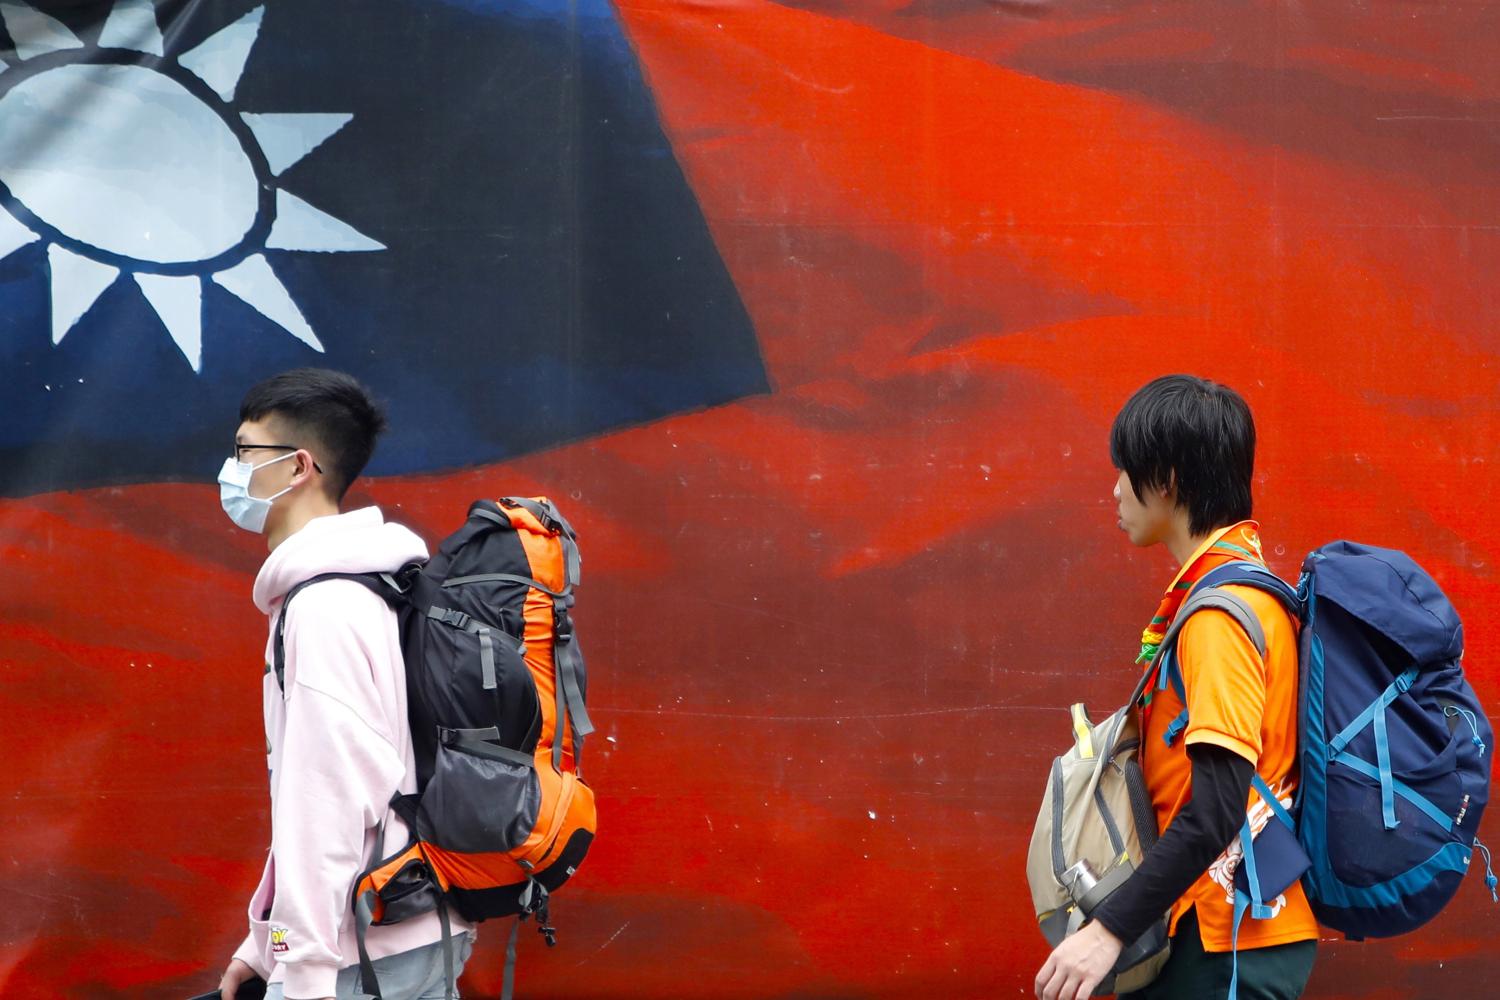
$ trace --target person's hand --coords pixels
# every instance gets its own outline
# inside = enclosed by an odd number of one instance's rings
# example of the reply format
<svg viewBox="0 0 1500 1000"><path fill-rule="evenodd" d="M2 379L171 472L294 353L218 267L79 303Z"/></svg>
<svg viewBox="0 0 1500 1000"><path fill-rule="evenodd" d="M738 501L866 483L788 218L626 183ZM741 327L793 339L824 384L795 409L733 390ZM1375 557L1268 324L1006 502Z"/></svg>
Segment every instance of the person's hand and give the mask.
<svg viewBox="0 0 1500 1000"><path fill-rule="evenodd" d="M1122 942L1096 921L1087 924L1056 947L1035 978L1035 994L1038 1000L1086 1000L1097 986L1112 970L1123 947Z"/></svg>
<svg viewBox="0 0 1500 1000"><path fill-rule="evenodd" d="M232 959L228 967L221 978L219 985L221 1000L235 1000L236 993L240 985L257 976L256 972L246 963L238 959Z"/></svg>

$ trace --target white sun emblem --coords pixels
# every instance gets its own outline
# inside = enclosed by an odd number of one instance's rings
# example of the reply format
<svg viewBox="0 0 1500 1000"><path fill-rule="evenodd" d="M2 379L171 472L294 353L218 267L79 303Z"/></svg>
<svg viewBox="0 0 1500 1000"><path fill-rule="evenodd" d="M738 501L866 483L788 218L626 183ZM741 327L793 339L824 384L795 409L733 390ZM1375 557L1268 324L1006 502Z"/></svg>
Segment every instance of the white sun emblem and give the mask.
<svg viewBox="0 0 1500 1000"><path fill-rule="evenodd" d="M86 45L62 23L25 3L0 0L0 16L15 48L0 60L0 260L37 239L46 240L50 271L52 340L58 344L122 271L128 271L195 372L202 366L202 281L205 275L318 352L324 347L267 261L264 250L340 252L384 250L384 246L279 187L276 178L349 122L350 113L240 113L230 104L259 31L264 8L260 6L174 60L167 59L152 0L116 0L94 47Z"/></svg>

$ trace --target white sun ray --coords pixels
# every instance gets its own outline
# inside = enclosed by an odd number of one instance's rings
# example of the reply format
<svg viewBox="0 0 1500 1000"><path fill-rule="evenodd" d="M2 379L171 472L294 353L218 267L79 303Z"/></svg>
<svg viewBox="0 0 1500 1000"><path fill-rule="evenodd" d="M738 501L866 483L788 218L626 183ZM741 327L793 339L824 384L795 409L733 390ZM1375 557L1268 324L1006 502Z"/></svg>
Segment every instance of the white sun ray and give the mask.
<svg viewBox="0 0 1500 1000"><path fill-rule="evenodd" d="M91 253L96 246L139 262L188 264L213 257L202 246L229 247L208 213L182 212L182 192L195 191L207 174L184 176L171 201L161 202L156 188L126 185L109 213L69 215L70 198L57 199L53 187L19 184L37 164L0 158L0 174L27 210L55 227L60 217L79 251L48 241L53 343L60 343L125 269L195 372L203 370L204 306L202 274L163 275L130 263L104 263ZM155 99L138 103L155 111L145 119L168 161L185 164L196 150L207 169L227 164L243 176L255 173L248 149L239 157L223 142L235 137L195 118L196 132L175 127L191 110L226 117L239 113L275 178L310 154L354 118L350 113L247 113L215 106L172 80L171 73L150 63L100 61L85 54L53 57L62 61L27 77L23 101L19 87L0 96L0 125L18 129L36 102L69 98L81 78L113 97L141 92ZM261 247L284 251L337 252L383 251L386 247L341 220L278 188L275 219ZM211 276L215 282L316 351L326 349L263 253L254 253ZM228 103L232 101L259 34L265 8L262 4L176 59ZM61 21L42 12L39 0L0 0L0 19L21 60L87 47ZM128 49L165 59L167 46L152 0L115 0L96 42L99 49ZM109 160L98 142L79 141L45 164L57 191L78 191L63 178L92 177L90 170ZM0 207L0 260L43 237ZM127 224L156 239L149 246L100 243ZM161 241L174 225L198 239L167 246Z"/></svg>
<svg viewBox="0 0 1500 1000"><path fill-rule="evenodd" d="M133 50L164 57L164 42L151 0L115 0L115 4L100 34L98 43L101 47Z"/></svg>
<svg viewBox="0 0 1500 1000"><path fill-rule="evenodd" d="M38 235L14 219L8 212L0 208L0 259L3 259L21 247L38 239Z"/></svg>
<svg viewBox="0 0 1500 1000"><path fill-rule="evenodd" d="M8 68L8 64L4 60L0 60L0 73L3 73Z"/></svg>
<svg viewBox="0 0 1500 1000"><path fill-rule="evenodd" d="M349 225L282 189L276 191L276 218L264 244L272 249L331 252L352 252L385 250L385 246L359 232Z"/></svg>
<svg viewBox="0 0 1500 1000"><path fill-rule="evenodd" d="M0 3L0 16L15 46L17 53L22 60L64 49L82 48L83 44L64 24L26 4L18 3Z"/></svg>
<svg viewBox="0 0 1500 1000"><path fill-rule="evenodd" d="M242 113L240 117L248 125L265 155L273 175L279 176L284 170L302 159L323 142L337 132L354 117L351 113L272 113L262 114Z"/></svg>
<svg viewBox="0 0 1500 1000"><path fill-rule="evenodd" d="M133 275L142 292L195 372L201 372L202 356L201 281L198 276L170 276L139 272Z"/></svg>
<svg viewBox="0 0 1500 1000"><path fill-rule="evenodd" d="M119 274L119 269L74 253L56 244L50 244L47 251L51 272L51 292L52 336L54 344L60 343L70 329L88 310Z"/></svg>
<svg viewBox="0 0 1500 1000"><path fill-rule="evenodd" d="M232 100L249 55L258 35L264 11L263 5L254 9L235 22L222 29L188 52L178 57L178 62L203 80L227 102Z"/></svg>
<svg viewBox="0 0 1500 1000"><path fill-rule="evenodd" d="M308 324L289 293L273 271L263 255L257 254L248 257L232 268L216 273L212 276L214 281L317 351L324 352L324 347Z"/></svg>

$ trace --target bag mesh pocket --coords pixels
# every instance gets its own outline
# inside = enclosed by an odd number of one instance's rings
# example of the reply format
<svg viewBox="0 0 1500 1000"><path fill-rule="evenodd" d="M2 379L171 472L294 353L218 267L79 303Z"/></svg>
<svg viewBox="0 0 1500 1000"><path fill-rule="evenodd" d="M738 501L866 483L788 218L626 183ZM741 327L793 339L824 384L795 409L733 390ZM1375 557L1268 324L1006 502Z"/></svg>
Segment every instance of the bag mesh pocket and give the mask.
<svg viewBox="0 0 1500 1000"><path fill-rule="evenodd" d="M424 832L424 838L444 849L467 853L507 852L523 844L536 824L541 804L541 787L533 764L495 758L447 745L438 746L434 774L422 797L422 815L431 828Z"/></svg>

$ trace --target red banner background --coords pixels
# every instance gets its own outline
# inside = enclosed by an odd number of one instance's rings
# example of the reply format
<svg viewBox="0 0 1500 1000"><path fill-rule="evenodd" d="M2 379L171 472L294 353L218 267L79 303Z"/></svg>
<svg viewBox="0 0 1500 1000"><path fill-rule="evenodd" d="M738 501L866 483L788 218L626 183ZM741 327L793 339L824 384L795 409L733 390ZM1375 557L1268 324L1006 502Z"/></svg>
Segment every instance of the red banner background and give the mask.
<svg viewBox="0 0 1500 1000"><path fill-rule="evenodd" d="M1128 691L1137 635L1172 567L1163 551L1133 551L1114 527L1106 430L1128 393L1156 374L1186 370L1233 384L1252 403L1261 437L1255 502L1273 569L1293 578L1305 551L1339 536L1408 550L1438 579L1465 618L1470 679L1490 707L1500 705L1496 490L1500 458L1496 264L1500 257L1500 21L1495 4L979 3L619 2L669 136L757 330L774 389L770 395L581 442L495 468L361 483L355 491L435 540L452 530L470 497L546 492L578 525L586 564L576 620L589 657L595 736L585 766L600 796L600 841L554 908L562 945L522 939L520 995L561 997L1024 996L1046 951L1031 914L1022 863L1048 760L1066 744L1069 701L1108 710ZM227 524L210 485L159 484L0 501L0 699L8 761L0 990L6 997L183 996L211 987L235 943L269 832L258 699L263 624L248 599L262 544ZM1468 993L1500 973L1483 879L1475 875L1429 927L1397 941L1323 944L1308 996L1393 999ZM470 996L497 994L503 929L487 930L465 983Z"/></svg>

